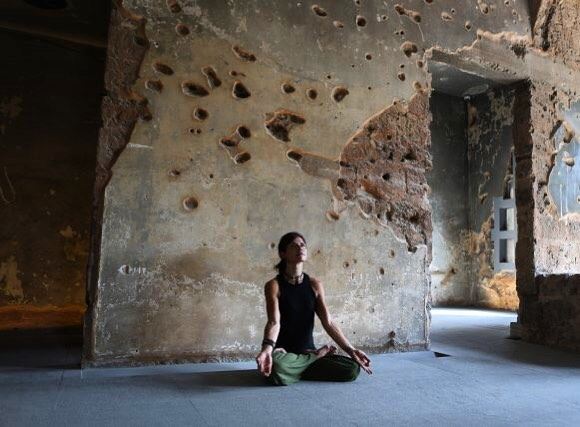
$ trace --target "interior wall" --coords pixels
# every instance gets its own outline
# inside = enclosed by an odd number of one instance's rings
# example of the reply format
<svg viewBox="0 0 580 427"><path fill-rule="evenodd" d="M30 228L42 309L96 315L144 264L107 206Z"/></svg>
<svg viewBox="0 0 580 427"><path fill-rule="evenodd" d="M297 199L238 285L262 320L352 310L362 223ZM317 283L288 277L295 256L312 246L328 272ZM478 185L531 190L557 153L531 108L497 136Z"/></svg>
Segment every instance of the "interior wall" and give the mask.
<svg viewBox="0 0 580 427"><path fill-rule="evenodd" d="M277 239L292 228L304 232L311 248L307 271L323 280L332 312L354 344L372 351L398 351L427 348L429 341L429 264L431 260L431 216L425 172L430 169L428 91L425 51L436 44L454 50L474 42L477 28L498 32L509 29L524 34L529 31L526 5L508 3L485 9L475 1L469 9L460 1L448 4L421 2L402 4L378 1L314 4L299 2L276 4L260 1L229 2L126 1L113 15L108 54L107 90L98 159L96 195L102 235L95 238L86 332L85 363L112 364L175 360L208 360L249 357L257 351L265 319L262 284L273 275ZM314 337L319 343L324 337L318 326Z"/></svg>
<svg viewBox="0 0 580 427"><path fill-rule="evenodd" d="M494 271L492 233L493 225L493 197L504 197L507 180L511 178L510 162L512 157L513 141L512 133L514 90L507 87L498 87L467 99L436 93L431 96L430 103L433 119L431 126L433 169L429 176L433 214L433 260L431 264L433 304L439 306L473 306L497 309L517 310L516 271Z"/></svg>
<svg viewBox="0 0 580 427"><path fill-rule="evenodd" d="M467 245L469 237L468 181L467 140L467 118L465 101L461 98L434 91L430 99L430 107L433 117L431 125L431 151L433 159L433 167L427 178L432 191L429 196L432 208L433 234L433 259L430 266L432 302L433 306L468 306L473 304L472 288L470 282L469 246Z"/></svg>
<svg viewBox="0 0 580 427"><path fill-rule="evenodd" d="M43 40L30 36L2 31L0 35L3 55L0 79L0 329L80 325L85 306L86 271L91 207L91 192L94 182L94 171L104 64L104 51L57 41Z"/></svg>
<svg viewBox="0 0 580 427"><path fill-rule="evenodd" d="M580 24L580 12L574 2L553 2L543 1L540 6L534 29L534 45L567 67L565 74L552 72L557 78L544 81L533 79L531 84L519 88L515 135L517 162L518 220L518 267L517 288L520 299L518 322L514 327L517 334L530 341L576 350L580 350L580 302L578 290L580 283L580 222L577 214L579 197L578 188L578 143L576 134L580 126L578 111L578 90L570 90L563 82L567 73L578 83L579 57L576 30Z"/></svg>
<svg viewBox="0 0 580 427"><path fill-rule="evenodd" d="M519 304L516 288L516 270L494 271L493 250L500 250L492 245L492 231L494 227L494 197L504 197L507 184L514 174L510 166L514 146L512 125L514 118L513 108L514 102L514 90L508 87L497 87L483 94L471 97L467 103L468 120L468 167L469 171L468 188L469 221L470 227L470 281L475 306L497 309L517 310Z"/></svg>

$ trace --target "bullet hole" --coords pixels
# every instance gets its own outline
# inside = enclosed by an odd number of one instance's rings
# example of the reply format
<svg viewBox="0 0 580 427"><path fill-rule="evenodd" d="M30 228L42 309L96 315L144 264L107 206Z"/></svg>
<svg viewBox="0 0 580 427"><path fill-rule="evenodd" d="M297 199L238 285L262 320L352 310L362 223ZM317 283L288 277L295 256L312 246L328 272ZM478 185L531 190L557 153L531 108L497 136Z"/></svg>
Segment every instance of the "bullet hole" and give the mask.
<svg viewBox="0 0 580 427"><path fill-rule="evenodd" d="M417 159L416 154L414 150L410 150L402 157L401 161L416 161Z"/></svg>
<svg viewBox="0 0 580 427"><path fill-rule="evenodd" d="M388 18L388 16L386 15L382 15L381 18L382 21L386 21Z"/></svg>
<svg viewBox="0 0 580 427"><path fill-rule="evenodd" d="M251 132L249 128L245 126L241 125L237 127L236 131L240 138L245 139L250 138L251 136Z"/></svg>
<svg viewBox="0 0 580 427"><path fill-rule="evenodd" d="M401 72L400 71L397 75L397 76L401 81L405 81L406 78L405 73Z"/></svg>
<svg viewBox="0 0 580 427"><path fill-rule="evenodd" d="M145 86L146 88L157 92L161 92L163 88L163 83L159 80L146 80L145 82Z"/></svg>
<svg viewBox="0 0 580 427"><path fill-rule="evenodd" d="M402 5L398 4L397 3L394 7L395 11L400 15L405 15L407 16L412 20L417 23L421 23L421 16L418 12L411 10L405 9Z"/></svg>
<svg viewBox="0 0 580 427"><path fill-rule="evenodd" d="M317 16L321 17L325 17L327 16L327 12L323 8L316 4L312 6L311 9Z"/></svg>
<svg viewBox="0 0 580 427"><path fill-rule="evenodd" d="M349 93L348 89L344 87L340 86L334 88L331 94L333 100L338 103L342 101Z"/></svg>
<svg viewBox="0 0 580 427"><path fill-rule="evenodd" d="M308 88L310 89L307 89L306 94L309 99L314 100L317 98L318 94L316 90L312 88Z"/></svg>
<svg viewBox="0 0 580 427"><path fill-rule="evenodd" d="M166 0L166 4L169 10L173 13L178 13L182 11L180 4L176 1L178 0Z"/></svg>
<svg viewBox="0 0 580 427"><path fill-rule="evenodd" d="M288 142L290 141L289 134L291 130L294 126L304 124L306 120L299 115L288 110L280 109L266 115L266 120L264 124L268 134L279 141Z"/></svg>
<svg viewBox="0 0 580 427"><path fill-rule="evenodd" d="M251 158L251 156L249 152L245 151L242 152L237 154L234 158L234 162L237 164L242 164L250 160Z"/></svg>
<svg viewBox="0 0 580 427"><path fill-rule="evenodd" d="M194 197L192 196L188 196L190 197L185 198L182 203L185 210L190 211L194 210L194 209L198 208L199 204L198 200Z"/></svg>
<svg viewBox="0 0 580 427"><path fill-rule="evenodd" d="M186 36L190 34L190 30L188 26L184 24L180 23L179 23L175 26L175 30L178 35L182 36Z"/></svg>
<svg viewBox="0 0 580 427"><path fill-rule="evenodd" d="M209 115L208 111L202 108L196 107L193 113L193 117L197 120L202 121L206 120L209 116Z"/></svg>
<svg viewBox="0 0 580 427"><path fill-rule="evenodd" d="M563 157L562 161L567 165L567 166L572 167L575 165L575 158L570 156L566 156L568 157Z"/></svg>
<svg viewBox="0 0 580 427"><path fill-rule="evenodd" d="M171 169L173 170L169 171L169 175L172 177L176 177L175 178L180 176L181 174L181 172L180 171L176 169Z"/></svg>
<svg viewBox="0 0 580 427"><path fill-rule="evenodd" d="M425 63L421 60L417 60L416 65L417 63L417 67L422 68L423 68L424 64Z"/></svg>
<svg viewBox="0 0 580 427"><path fill-rule="evenodd" d="M294 93L296 89L295 88L292 84L288 83L284 83L281 87L282 92L288 94Z"/></svg>
<svg viewBox="0 0 580 427"><path fill-rule="evenodd" d="M340 29L344 28L344 23L340 22L342 21L335 20L334 22L333 20L333 24L335 28Z"/></svg>
<svg viewBox="0 0 580 427"><path fill-rule="evenodd" d="M400 64L399 67L400 69L404 69L405 68L405 64Z"/></svg>
<svg viewBox="0 0 580 427"><path fill-rule="evenodd" d="M425 0L425 3L430 4L434 3L433 2L433 0Z"/></svg>
<svg viewBox="0 0 580 427"><path fill-rule="evenodd" d="M256 56L252 53L248 51L237 45L233 45L232 49L234 53L239 59L250 62L255 62L256 60Z"/></svg>
<svg viewBox="0 0 580 427"><path fill-rule="evenodd" d="M413 53L417 53L418 49L416 44L412 43L413 42L405 41L400 47L400 48L407 57L410 57Z"/></svg>
<svg viewBox="0 0 580 427"><path fill-rule="evenodd" d="M344 269L345 268L349 268L350 266L349 262L345 261L343 264Z"/></svg>
<svg viewBox="0 0 580 427"><path fill-rule="evenodd" d="M390 180L391 177L389 173L386 173L382 175L382 179L386 181Z"/></svg>
<svg viewBox="0 0 580 427"><path fill-rule="evenodd" d="M472 29L472 25L470 21L466 21L464 25L464 27L466 31L470 31Z"/></svg>
<svg viewBox="0 0 580 427"><path fill-rule="evenodd" d="M393 258L395 257L395 252L394 250L390 250L389 255L392 259Z"/></svg>
<svg viewBox="0 0 580 427"><path fill-rule="evenodd" d="M444 21L452 21L453 19L453 18L450 14L446 12L442 12L441 15L441 19Z"/></svg>
<svg viewBox="0 0 580 427"><path fill-rule="evenodd" d="M209 66L206 66L201 69L202 75L203 73L206 78L210 87L211 88L215 88L221 86L222 82L220 78L218 76L216 71L213 67Z"/></svg>
<svg viewBox="0 0 580 427"><path fill-rule="evenodd" d="M423 90L421 83L417 81L414 81L413 83L413 87L415 90L415 91L419 92Z"/></svg>
<svg viewBox="0 0 580 427"><path fill-rule="evenodd" d="M159 62L155 62L152 66L154 70L160 73L167 75L173 75L174 73L173 69L169 66L163 63Z"/></svg>
<svg viewBox="0 0 580 427"><path fill-rule="evenodd" d="M190 134L198 134L198 135L202 133L202 130L199 128L190 128L189 131Z"/></svg>
<svg viewBox="0 0 580 427"><path fill-rule="evenodd" d="M489 6L485 3L480 3L479 5L481 13L484 14L488 14L489 12Z"/></svg>
<svg viewBox="0 0 580 427"><path fill-rule="evenodd" d="M450 10L451 14L456 14L456 10L453 8Z"/></svg>
<svg viewBox="0 0 580 427"><path fill-rule="evenodd" d="M130 267L127 265L122 265L119 270L121 273L126 275L130 274Z"/></svg>
<svg viewBox="0 0 580 427"><path fill-rule="evenodd" d="M382 266L379 270L379 273L382 275L386 274L385 273L384 267L383 269Z"/></svg>
<svg viewBox="0 0 580 427"><path fill-rule="evenodd" d="M209 177L211 179L215 178L214 177L214 174L211 174L210 172Z"/></svg>
<svg viewBox="0 0 580 427"><path fill-rule="evenodd" d="M396 35L404 36L405 35L405 31L402 29L398 30L393 33Z"/></svg>
<svg viewBox="0 0 580 427"><path fill-rule="evenodd" d="M141 47L146 47L148 44L148 40L145 38L138 36L134 36L133 40L135 44L136 44Z"/></svg>
<svg viewBox="0 0 580 427"><path fill-rule="evenodd" d="M347 183L345 179L341 178L340 177L337 181L337 187L341 188L345 188L347 185Z"/></svg>
<svg viewBox="0 0 580 427"><path fill-rule="evenodd" d="M367 88L369 91L373 89L371 88L373 87L369 86Z"/></svg>
<svg viewBox="0 0 580 427"><path fill-rule="evenodd" d="M328 219L332 221L336 221L340 219L340 215L334 211L330 210L326 212L326 216Z"/></svg>
<svg viewBox="0 0 580 427"><path fill-rule="evenodd" d="M361 5L361 1L359 0L354 0L354 2L356 6L360 6Z"/></svg>
<svg viewBox="0 0 580 427"><path fill-rule="evenodd" d="M229 75L233 77L239 76L244 77L246 77L245 73L233 70L229 72Z"/></svg>
<svg viewBox="0 0 580 427"><path fill-rule="evenodd" d="M147 107L145 107L145 109L141 112L139 117L144 121L148 121L152 120L153 117L151 113Z"/></svg>
<svg viewBox="0 0 580 427"><path fill-rule="evenodd" d="M276 248L276 244L273 242L272 241L269 245L270 249L274 249Z"/></svg>
<svg viewBox="0 0 580 427"><path fill-rule="evenodd" d="M192 81L186 81L181 84L182 91L185 95L194 97L204 97L209 95L209 91L203 86Z"/></svg>
<svg viewBox="0 0 580 427"><path fill-rule="evenodd" d="M233 97L239 99L243 99L247 98L251 96L251 92L247 89L245 85L239 81L235 81L233 87L232 93Z"/></svg>
<svg viewBox="0 0 580 427"><path fill-rule="evenodd" d="M366 18L362 16L358 15L356 18L356 25L359 27L365 27L367 23Z"/></svg>
<svg viewBox="0 0 580 427"><path fill-rule="evenodd" d="M288 158L294 161L299 162L303 157L303 156L300 152L292 150L289 150L286 154Z"/></svg>
<svg viewBox="0 0 580 427"><path fill-rule="evenodd" d="M227 138L225 137L220 139L220 144L226 147L228 147L232 148L238 146L240 142L241 141L230 138Z"/></svg>
<svg viewBox="0 0 580 427"><path fill-rule="evenodd" d="M366 53L365 58L365 59L370 61L371 59L372 61L372 54L368 53Z"/></svg>

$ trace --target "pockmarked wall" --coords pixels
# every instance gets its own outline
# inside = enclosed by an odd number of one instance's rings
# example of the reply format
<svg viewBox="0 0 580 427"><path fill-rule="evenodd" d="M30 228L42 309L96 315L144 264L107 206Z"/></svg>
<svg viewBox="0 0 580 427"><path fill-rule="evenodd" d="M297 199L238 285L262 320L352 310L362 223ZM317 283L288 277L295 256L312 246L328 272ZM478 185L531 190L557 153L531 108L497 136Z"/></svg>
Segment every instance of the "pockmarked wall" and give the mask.
<svg viewBox="0 0 580 427"><path fill-rule="evenodd" d="M89 233L91 209L91 194L94 178L105 55L104 50L56 40L43 40L33 36L0 32L3 55L0 77L0 329L80 326L85 308L86 267L89 250Z"/></svg>
<svg viewBox="0 0 580 427"><path fill-rule="evenodd" d="M500 86L481 94L464 99L436 93L432 94L430 104L434 119L431 125L433 166L428 178L432 191L430 197L433 213L433 260L430 267L432 279L432 303L436 306L473 306L497 309L517 310L516 270L494 271L492 232L494 227L493 204L494 197L504 197L509 185L513 180L513 167L512 163L513 143L512 133L514 90L507 86Z"/></svg>
<svg viewBox="0 0 580 427"><path fill-rule="evenodd" d="M578 172L578 135L580 120L578 107L580 74L579 40L576 36L580 18L580 10L576 2L553 2L543 1L538 4L533 36L533 46L555 62L553 66L544 68L548 76L544 79L533 78L531 84L519 88L514 131L516 147L517 175L516 187L523 195L518 200L517 288L520 301L518 321L514 328L526 340L574 350L580 350L580 300L578 290L580 286L580 221L578 215L580 200Z"/></svg>
<svg viewBox="0 0 580 427"><path fill-rule="evenodd" d="M469 182L468 198L470 231L468 241L470 265L470 281L474 304L481 307L497 309L517 310L519 302L516 290L516 270L495 270L493 260L493 251L499 250L492 242L492 231L499 225L494 222L494 197L510 198L511 188L513 184L513 153L514 147L512 126L514 118L513 110L515 91L508 86L496 88L474 97L467 102L467 110Z"/></svg>
<svg viewBox="0 0 580 427"><path fill-rule="evenodd" d="M424 349L429 345L429 264L431 260L431 210L425 174L431 167L428 100L430 89L425 52L436 44L454 51L475 42L478 27L495 33L509 29L526 35L529 30L526 5L517 3L490 5L479 2L394 2L370 1L310 3L303 2L227 1L126 1L112 12L106 80L108 95L104 101L95 193L95 217L100 225L93 239L84 363L113 364L179 360L213 360L252 357L258 350L265 321L263 284L274 275L277 239L287 231L297 230L305 234L311 252L305 270L323 281L332 314L353 344L371 351L398 351ZM317 325L315 341L322 345L327 339Z"/></svg>

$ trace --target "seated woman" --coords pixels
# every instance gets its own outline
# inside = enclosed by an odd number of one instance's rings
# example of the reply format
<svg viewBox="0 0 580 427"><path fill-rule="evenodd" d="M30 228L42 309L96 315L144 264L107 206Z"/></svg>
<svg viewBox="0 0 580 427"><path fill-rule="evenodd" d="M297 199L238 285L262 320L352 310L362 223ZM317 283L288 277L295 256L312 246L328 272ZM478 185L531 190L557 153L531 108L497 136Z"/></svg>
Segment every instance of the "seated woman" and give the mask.
<svg viewBox="0 0 580 427"><path fill-rule="evenodd" d="M292 232L284 235L277 246L281 260L276 267L279 274L265 285L265 292L268 321L265 328L262 349L256 358L259 372L270 379L276 385L287 385L301 380L338 381L352 381L357 378L361 368L371 375L370 360L366 354L351 345L338 326L332 320L325 302L324 288L318 280L303 273L303 264L307 257L307 249L304 237L300 233ZM336 347L327 345L316 350L313 340L314 313L316 312L326 332L350 357L335 355Z"/></svg>

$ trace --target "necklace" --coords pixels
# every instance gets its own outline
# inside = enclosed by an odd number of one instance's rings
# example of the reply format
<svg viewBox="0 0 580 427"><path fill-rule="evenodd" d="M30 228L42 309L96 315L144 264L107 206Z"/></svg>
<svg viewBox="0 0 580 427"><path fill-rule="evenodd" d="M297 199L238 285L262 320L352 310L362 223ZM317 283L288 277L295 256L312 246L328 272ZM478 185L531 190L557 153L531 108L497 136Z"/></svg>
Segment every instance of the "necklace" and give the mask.
<svg viewBox="0 0 580 427"><path fill-rule="evenodd" d="M304 273L302 273L298 276L289 276L285 273L284 272L284 276L289 283L294 284L298 284L302 283L304 275Z"/></svg>

